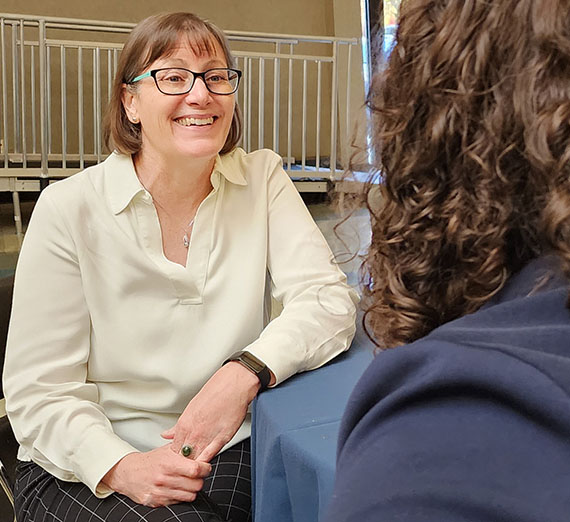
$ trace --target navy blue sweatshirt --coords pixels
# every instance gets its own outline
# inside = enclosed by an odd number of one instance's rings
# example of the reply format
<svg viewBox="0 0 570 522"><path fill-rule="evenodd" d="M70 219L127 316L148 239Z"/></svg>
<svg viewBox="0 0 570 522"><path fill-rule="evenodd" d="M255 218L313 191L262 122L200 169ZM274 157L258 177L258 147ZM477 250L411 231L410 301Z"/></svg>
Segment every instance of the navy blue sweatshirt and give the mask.
<svg viewBox="0 0 570 522"><path fill-rule="evenodd" d="M565 307L569 284L556 269L554 258L542 258L531 263L511 279L502 291L479 311L443 325L412 344L383 352L376 357L357 385L347 405L340 432L335 489L325 522L452 522L471 521L570 522L570 311ZM554 272L548 282L536 289L537 280Z"/></svg>

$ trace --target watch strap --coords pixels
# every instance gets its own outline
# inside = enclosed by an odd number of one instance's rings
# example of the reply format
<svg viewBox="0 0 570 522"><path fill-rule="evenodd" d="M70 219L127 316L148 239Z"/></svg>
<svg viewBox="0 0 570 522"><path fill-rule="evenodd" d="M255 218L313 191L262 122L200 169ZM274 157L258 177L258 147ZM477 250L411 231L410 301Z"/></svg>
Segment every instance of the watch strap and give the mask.
<svg viewBox="0 0 570 522"><path fill-rule="evenodd" d="M257 376L260 382L260 391L265 390L269 385L271 377L271 373L268 367L263 362L248 351L243 350L232 354L223 364L233 361L238 362L241 364Z"/></svg>

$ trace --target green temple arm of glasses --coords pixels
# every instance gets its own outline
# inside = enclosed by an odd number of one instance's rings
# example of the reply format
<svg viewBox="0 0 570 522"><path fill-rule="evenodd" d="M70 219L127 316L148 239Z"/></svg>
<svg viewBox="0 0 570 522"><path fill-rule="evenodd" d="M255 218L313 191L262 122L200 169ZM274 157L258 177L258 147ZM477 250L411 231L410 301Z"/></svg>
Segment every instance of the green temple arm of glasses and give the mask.
<svg viewBox="0 0 570 522"><path fill-rule="evenodd" d="M134 78L131 82L132 83L136 82L147 77L151 76L151 71L149 71L147 72L142 74Z"/></svg>

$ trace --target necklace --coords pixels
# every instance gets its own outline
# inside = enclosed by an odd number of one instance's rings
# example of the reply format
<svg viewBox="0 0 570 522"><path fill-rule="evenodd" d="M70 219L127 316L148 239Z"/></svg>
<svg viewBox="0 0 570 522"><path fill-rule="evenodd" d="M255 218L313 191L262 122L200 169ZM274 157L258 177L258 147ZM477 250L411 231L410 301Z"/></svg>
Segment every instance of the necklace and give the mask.
<svg viewBox="0 0 570 522"><path fill-rule="evenodd" d="M188 230L193 226L195 218L192 218L192 219L188 225L184 228L183 243L183 244L185 248L189 248L190 240L188 234Z"/></svg>
<svg viewBox="0 0 570 522"><path fill-rule="evenodd" d="M195 219L195 215L188 224L184 227L180 227L183 233L182 241L184 247L188 249L190 244L190 230L193 226ZM166 213L172 220L172 214L153 196L152 201Z"/></svg>

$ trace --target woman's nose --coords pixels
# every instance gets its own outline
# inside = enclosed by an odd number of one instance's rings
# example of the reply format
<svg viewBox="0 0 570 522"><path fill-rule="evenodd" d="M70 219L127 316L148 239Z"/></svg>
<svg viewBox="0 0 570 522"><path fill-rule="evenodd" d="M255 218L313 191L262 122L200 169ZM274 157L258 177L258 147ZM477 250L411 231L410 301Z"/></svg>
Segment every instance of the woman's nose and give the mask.
<svg viewBox="0 0 570 522"><path fill-rule="evenodd" d="M193 86L189 93L186 94L186 99L187 103L192 104L203 104L209 102L211 99L211 94L207 88L203 78L196 78Z"/></svg>

